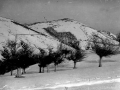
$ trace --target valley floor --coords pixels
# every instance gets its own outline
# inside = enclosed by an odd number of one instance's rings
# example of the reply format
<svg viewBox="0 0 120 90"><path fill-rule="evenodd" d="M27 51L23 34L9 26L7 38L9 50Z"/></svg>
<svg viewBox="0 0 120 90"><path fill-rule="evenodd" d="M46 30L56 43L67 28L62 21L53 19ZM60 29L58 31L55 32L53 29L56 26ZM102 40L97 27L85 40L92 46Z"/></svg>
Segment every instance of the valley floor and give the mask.
<svg viewBox="0 0 120 90"><path fill-rule="evenodd" d="M113 56L108 58L103 58L102 64L104 65L102 67L98 67L98 59L99 59L96 55L92 54L91 54L86 58L85 57L84 61L80 62L77 63L77 69L73 69L73 65L72 61L60 64L57 69L57 72L54 72L54 70L53 65L51 65L49 74L48 74L45 69L45 73L38 73L38 66L36 65L34 65L26 69L27 74L24 74L22 78L15 78L15 75L11 76L10 77L10 73L0 76L0 90L120 90L120 85L119 87L120 81L119 83L120 73L120 55ZM17 71L14 71L14 75L16 72Z"/></svg>

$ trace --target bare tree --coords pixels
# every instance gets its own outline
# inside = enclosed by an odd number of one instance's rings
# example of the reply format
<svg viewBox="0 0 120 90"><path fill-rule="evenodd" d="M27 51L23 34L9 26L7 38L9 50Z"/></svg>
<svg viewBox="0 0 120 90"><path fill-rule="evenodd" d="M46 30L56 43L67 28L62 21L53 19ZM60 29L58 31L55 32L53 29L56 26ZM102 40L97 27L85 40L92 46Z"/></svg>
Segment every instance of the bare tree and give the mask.
<svg viewBox="0 0 120 90"><path fill-rule="evenodd" d="M32 47L29 46L31 45L29 45L23 41L20 42L21 48L18 53L19 55L19 62L20 66L23 70L22 74L26 73L25 70L26 68L35 63L33 59L32 60L32 55L33 51Z"/></svg>
<svg viewBox="0 0 120 90"><path fill-rule="evenodd" d="M43 72L44 74L44 68L46 67L47 63L46 64L47 55L45 51L46 50L44 50L40 48L38 48L40 52L37 56L39 69L39 73Z"/></svg>
<svg viewBox="0 0 120 90"><path fill-rule="evenodd" d="M12 77L12 72L13 66L12 68L13 64L12 66L13 62L12 64L13 60L12 62L13 59L11 59L11 54L7 47L4 46L2 51L1 49L1 55L5 58L1 59L4 61L1 63L2 72L0 73L6 73L8 71L11 71L11 75ZM8 68L9 66L10 70L8 70L7 66Z"/></svg>
<svg viewBox="0 0 120 90"><path fill-rule="evenodd" d="M116 54L117 50L116 51L116 46L115 46L112 44L111 44L110 40L106 39L108 38L104 38L104 39L95 34L93 34L93 39L92 37L93 44L91 46L93 51L100 57L99 62L99 67L102 67L102 60L101 62L102 58L103 57L104 57Z"/></svg>
<svg viewBox="0 0 120 90"><path fill-rule="evenodd" d="M63 55L61 51L57 50L57 51L51 54L51 58L53 61L55 68L54 72L55 71L56 73L56 68L58 64L62 63L63 61L62 55Z"/></svg>
<svg viewBox="0 0 120 90"><path fill-rule="evenodd" d="M4 46L2 51L1 49L1 55L2 55L4 59L3 60L4 64L3 62L4 65L3 65L6 70L4 71L6 72L11 71L11 76L12 74L12 70L17 69L17 72L16 77L19 77L17 78L21 77L21 68L22 68L24 69L24 73L25 72L25 68L32 64L34 64L33 62L35 61L31 60L31 58L32 52L33 52L31 47L26 43L22 41L18 44L14 41L8 40L6 44Z"/></svg>
<svg viewBox="0 0 120 90"><path fill-rule="evenodd" d="M54 71L56 72L57 69L56 69L59 63L60 65L64 60L65 57L66 59L66 55L69 54L72 49L71 50L69 46L67 47L68 46L61 44L63 43L60 43L57 48L57 51L53 52L52 53L52 49L48 50L50 51L50 55L49 53L51 59L54 64L55 68ZM69 49L68 50L68 48L69 48Z"/></svg>
<svg viewBox="0 0 120 90"><path fill-rule="evenodd" d="M74 66L73 69L74 69L78 68L76 67L76 63L82 61L83 58L85 58L85 54L83 50L80 48L78 50L77 48L75 52L71 52L69 57L68 58L68 59L73 61L74 62Z"/></svg>
<svg viewBox="0 0 120 90"><path fill-rule="evenodd" d="M8 64L8 66L6 66L7 67L9 66L9 68L11 69L10 71L11 71L11 75L12 75L12 70L15 69L14 67L16 67L17 61L16 59L17 59L17 54L16 54L16 42L15 41L8 40L4 46L3 46L3 50L1 50L1 54L4 58L3 60L4 61L4 64L6 62L6 64ZM7 68L8 69L8 68ZM7 70L6 70L7 71ZM9 70L8 71L9 71Z"/></svg>

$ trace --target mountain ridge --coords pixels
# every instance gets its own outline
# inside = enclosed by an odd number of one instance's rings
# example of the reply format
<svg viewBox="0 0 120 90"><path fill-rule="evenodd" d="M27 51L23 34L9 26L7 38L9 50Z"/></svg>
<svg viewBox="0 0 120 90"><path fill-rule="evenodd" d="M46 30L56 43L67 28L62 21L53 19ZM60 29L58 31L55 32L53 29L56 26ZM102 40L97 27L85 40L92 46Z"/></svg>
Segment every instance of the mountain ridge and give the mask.
<svg viewBox="0 0 120 90"><path fill-rule="evenodd" d="M70 35L71 33L72 38L74 35L75 37L80 43L80 47L85 50L87 46L90 41L91 38L93 33L95 33L100 37L104 38L108 38L109 39L111 43L115 44L119 44L118 43L116 40L116 35L113 34L109 32L100 30L96 30L89 27L75 20L69 18L65 18L51 21L41 22L36 22L32 24L27 25L21 24L13 20L8 19L0 17L0 20L1 26L4 30L4 26L3 28L4 25L6 29L5 32L9 34L10 32L14 34L19 32L19 34L22 34L23 32L29 34L35 33L40 34L49 38L51 38L57 40L59 39L57 38L56 38L50 35L50 33L46 32L46 30L45 29L49 27L53 28L56 32L60 34L61 33L62 33L65 35L65 33L70 33L68 34ZM0 33L0 37L1 36L7 37L7 35L3 35L3 33ZM15 29L11 32L11 28ZM23 31L20 31L20 29L21 27L21 30L24 29ZM69 35L68 37L70 38ZM3 23L3 27L2 25ZM66 32L64 33L62 32ZM26 35L25 37L27 37Z"/></svg>
<svg viewBox="0 0 120 90"><path fill-rule="evenodd" d="M116 35L112 34L111 32L99 30L96 30L75 20L67 18L63 18L65 19L61 19L50 21L43 22L39 23L41 22L31 24L30 26L30 24L27 26L39 32L41 32L47 35L49 34L43 29L45 28L52 27L55 31L60 32L71 32L81 43L82 41L81 46L84 50L85 49L88 43L86 42L89 42L92 36L93 33L94 35L94 33L98 35L100 37L105 38L103 39L107 38L109 39L111 43L113 43L117 45L118 43L116 40L117 36L116 38Z"/></svg>
<svg viewBox="0 0 120 90"><path fill-rule="evenodd" d="M4 45L8 39L11 40L15 40L16 38L16 34L17 36L17 43L21 42L19 41L22 40L30 45L34 48L34 52L36 52L36 53L40 51L36 48L41 48L45 50L47 52L48 52L48 48L51 47L53 47L53 51L56 51L58 46L60 43L57 39L46 35L40 32L35 31L35 30L21 24L12 20L7 19L0 17L0 50L2 50ZM66 45L63 46L68 49L73 49L73 48ZM1 56L0 60L2 58Z"/></svg>

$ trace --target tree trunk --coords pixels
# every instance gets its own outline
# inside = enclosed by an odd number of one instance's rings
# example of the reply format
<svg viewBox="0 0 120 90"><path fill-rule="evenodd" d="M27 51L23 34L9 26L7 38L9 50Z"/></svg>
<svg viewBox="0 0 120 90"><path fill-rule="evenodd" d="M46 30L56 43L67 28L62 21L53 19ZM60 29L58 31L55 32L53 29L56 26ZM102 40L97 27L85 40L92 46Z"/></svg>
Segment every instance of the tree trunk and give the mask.
<svg viewBox="0 0 120 90"><path fill-rule="evenodd" d="M43 74L44 72L44 66L43 68Z"/></svg>
<svg viewBox="0 0 120 90"><path fill-rule="evenodd" d="M25 74L26 72L24 67L22 70L22 74Z"/></svg>
<svg viewBox="0 0 120 90"><path fill-rule="evenodd" d="M47 65L47 72L49 72L49 65Z"/></svg>
<svg viewBox="0 0 120 90"><path fill-rule="evenodd" d="M26 73L25 68L24 69L24 73Z"/></svg>
<svg viewBox="0 0 120 90"><path fill-rule="evenodd" d="M99 62L99 67L102 67L102 60L101 62L102 58L103 57L100 57Z"/></svg>
<svg viewBox="0 0 120 90"><path fill-rule="evenodd" d="M54 70L56 73L56 67L57 65L55 63L55 70Z"/></svg>
<svg viewBox="0 0 120 90"><path fill-rule="evenodd" d="M23 68L21 69L22 73L23 75L24 73Z"/></svg>
<svg viewBox="0 0 120 90"><path fill-rule="evenodd" d="M17 73L16 77L19 78L21 77L21 68L17 68Z"/></svg>
<svg viewBox="0 0 120 90"><path fill-rule="evenodd" d="M11 77L13 74L13 70L11 70Z"/></svg>
<svg viewBox="0 0 120 90"><path fill-rule="evenodd" d="M41 66L39 66L39 73L41 73Z"/></svg>
<svg viewBox="0 0 120 90"><path fill-rule="evenodd" d="M10 70L11 73L11 77L13 74L13 65L11 63L11 72Z"/></svg>
<svg viewBox="0 0 120 90"><path fill-rule="evenodd" d="M76 69L76 61L74 61L74 65L73 69Z"/></svg>

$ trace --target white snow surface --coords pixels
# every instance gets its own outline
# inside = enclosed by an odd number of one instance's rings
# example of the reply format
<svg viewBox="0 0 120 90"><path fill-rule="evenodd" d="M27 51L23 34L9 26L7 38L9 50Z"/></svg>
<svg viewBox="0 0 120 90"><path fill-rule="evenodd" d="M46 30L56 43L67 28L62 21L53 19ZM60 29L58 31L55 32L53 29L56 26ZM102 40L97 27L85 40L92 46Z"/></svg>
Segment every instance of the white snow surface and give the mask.
<svg viewBox="0 0 120 90"><path fill-rule="evenodd" d="M80 41L80 45L82 49L85 49L88 44L93 33L95 33L99 36L103 38L107 38L112 42L110 43L118 44L118 42L113 39L113 37L116 38L116 36L114 34L110 33L109 34L103 31L99 32L98 31L87 26L81 23L71 19L65 18L67 19L61 19L52 21L44 22L37 23L26 26L30 28L27 28L20 24L14 23L14 21L12 20L0 17L0 48L1 50L7 40L9 39L11 40L15 40L15 36L17 33L17 42L19 42L21 40L25 41L27 43L33 47L34 49L34 53L38 53L40 51L36 48L41 48L48 52L48 48L53 48L53 51L56 51L58 46L61 43L58 40L48 34L43 28L52 27L58 32L70 32L75 35L76 38ZM34 35L18 35L20 34L36 34ZM45 34L45 35L40 34L36 33L39 32ZM67 46L68 47L71 49L72 49L71 47ZM34 29L35 31L33 31ZM36 30L37 32L35 32Z"/></svg>
<svg viewBox="0 0 120 90"><path fill-rule="evenodd" d="M17 42L18 44L20 40L22 40L27 43L34 48L34 53L38 53L39 52L38 48L42 48L42 49L46 50L47 53L48 49L49 48L51 48L49 47L53 48L53 51L56 51L58 46L60 43L59 41L54 38L44 35L39 34L33 31L30 30L32 29L28 29L18 24L13 23L13 21L11 20L0 17L0 50L4 48L1 47L3 47L8 39L11 40L15 40L16 33L17 35ZM2 58L1 54L0 56L0 60ZM29 34L35 34L33 35L28 35ZM27 35L25 35L26 33ZM24 35L21 35L22 34Z"/></svg>
<svg viewBox="0 0 120 90"><path fill-rule="evenodd" d="M108 33L104 31L100 31L100 32L85 25L72 19L64 18L66 19L61 19L52 21L44 22L40 22L33 24L27 26L39 32L42 32L47 35L49 34L44 30L43 29L43 28L52 27L58 32L70 32L75 35L78 40L80 40L80 45L82 49L85 49L88 44L88 41L89 43L91 36L92 38L93 33L97 34L99 37L103 38L107 38L109 39L111 43L116 44L117 44L119 43L115 40L114 40L116 37L117 36L109 32L109 35Z"/></svg>

